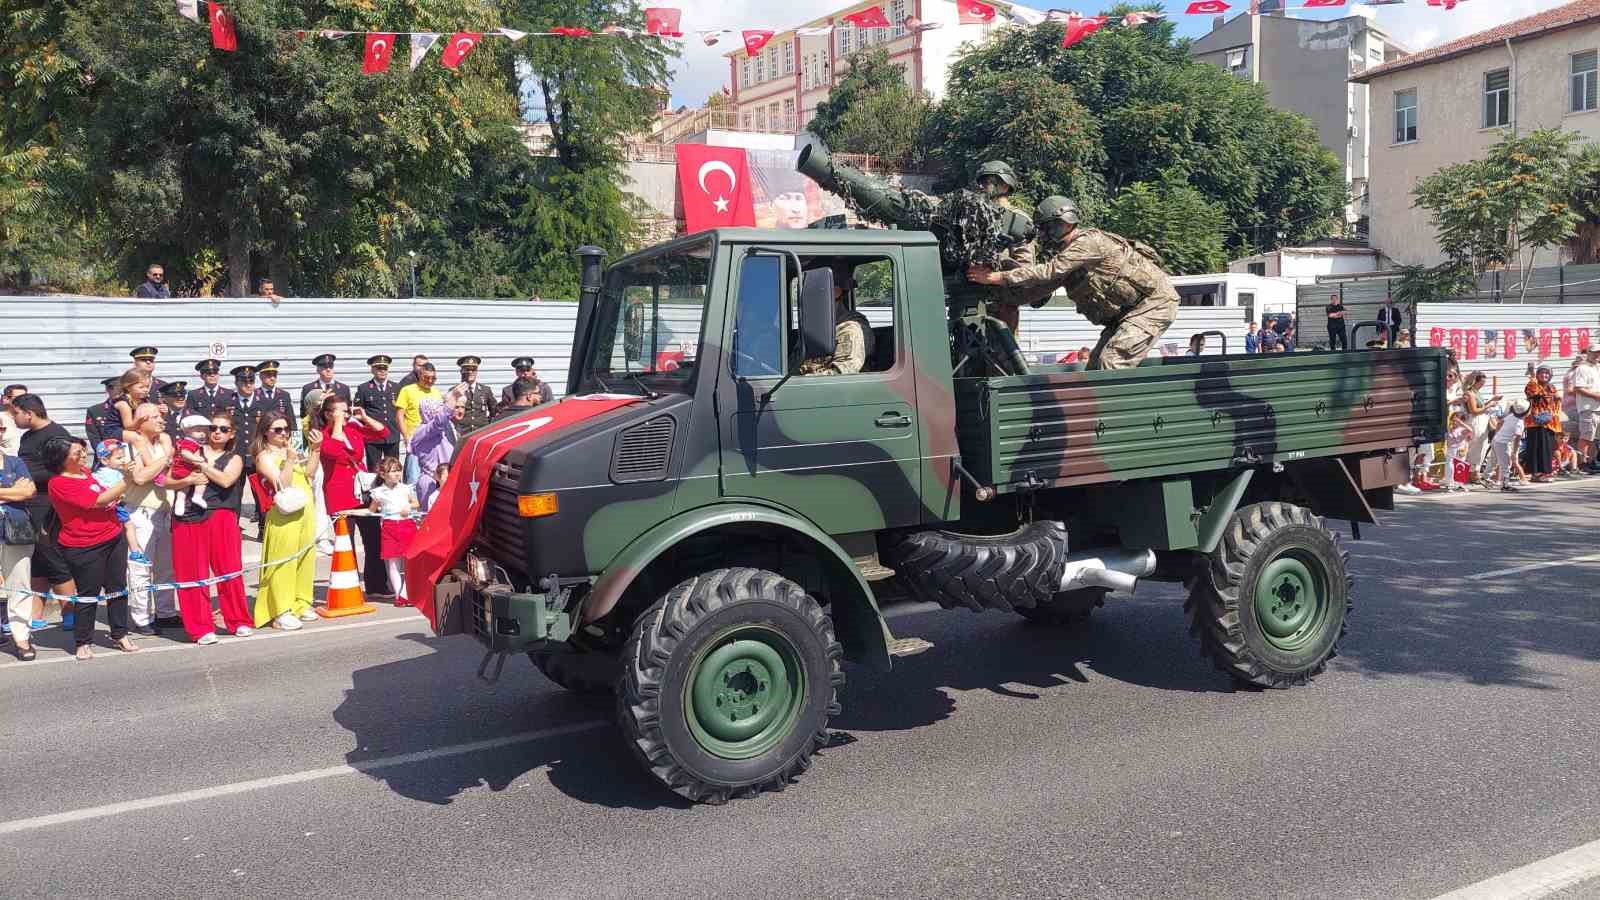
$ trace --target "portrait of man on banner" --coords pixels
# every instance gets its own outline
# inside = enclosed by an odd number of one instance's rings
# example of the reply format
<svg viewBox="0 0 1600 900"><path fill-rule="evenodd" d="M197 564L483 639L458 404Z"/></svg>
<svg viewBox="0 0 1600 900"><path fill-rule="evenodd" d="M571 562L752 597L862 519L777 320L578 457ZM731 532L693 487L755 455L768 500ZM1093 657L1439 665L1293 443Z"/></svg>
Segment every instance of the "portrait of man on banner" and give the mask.
<svg viewBox="0 0 1600 900"><path fill-rule="evenodd" d="M813 181L796 171L798 151L748 151L754 193L756 226L784 229L800 229L823 217L846 211L843 201L818 187Z"/></svg>

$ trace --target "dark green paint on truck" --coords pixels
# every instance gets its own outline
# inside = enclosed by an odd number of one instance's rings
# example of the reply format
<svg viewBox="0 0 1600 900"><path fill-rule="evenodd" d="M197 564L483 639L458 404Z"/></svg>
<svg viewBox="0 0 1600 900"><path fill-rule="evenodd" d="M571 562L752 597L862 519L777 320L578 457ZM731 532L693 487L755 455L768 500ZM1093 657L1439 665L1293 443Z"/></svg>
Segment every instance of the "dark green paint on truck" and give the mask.
<svg viewBox="0 0 1600 900"><path fill-rule="evenodd" d="M878 605L906 593L981 608L1086 612L1118 583L1115 567L1190 585L1190 621L1213 659L1240 679L1273 687L1303 682L1332 654L1347 603L1342 556L1320 516L1371 523L1404 478L1407 448L1443 437L1445 354L1429 350L1162 359L1126 371L1086 372L1063 366L989 378L951 337L973 319L971 303L948 303L936 239L924 231L727 229L695 235L616 261L605 284L586 291L569 393L638 392L642 401L516 447L497 468L473 554L493 562L504 575L474 580L467 565L441 591L466 593L440 631L471 630L494 652L526 652L563 685L619 689L625 730L653 772L684 796L715 801L788 779L810 755L804 740L716 753L679 733L653 731L662 716L692 717L717 695L760 705L756 682L694 688L682 709L654 695L682 675L673 643L758 608L793 620L794 647L777 640L788 674L832 695L825 643L857 662L888 668L893 642ZM870 372L831 378L749 374L757 328L739 313L775 295L792 327L802 272L839 260L870 267L882 326ZM1254 654L1237 649L1276 632L1250 609L1330 624L1298 658L1268 641ZM954 592L893 570L894 561L946 544ZM518 516L518 495L556 493L560 512L542 519ZM668 369L655 352L661 321L668 321L682 356ZM1253 562L1240 556L1282 538L1284 557ZM1311 619L1301 595L1305 584L1326 586ZM720 660L741 651L721 647L728 630L704 636ZM756 668L771 652L756 646L748 656ZM817 697L822 722L837 702Z"/></svg>

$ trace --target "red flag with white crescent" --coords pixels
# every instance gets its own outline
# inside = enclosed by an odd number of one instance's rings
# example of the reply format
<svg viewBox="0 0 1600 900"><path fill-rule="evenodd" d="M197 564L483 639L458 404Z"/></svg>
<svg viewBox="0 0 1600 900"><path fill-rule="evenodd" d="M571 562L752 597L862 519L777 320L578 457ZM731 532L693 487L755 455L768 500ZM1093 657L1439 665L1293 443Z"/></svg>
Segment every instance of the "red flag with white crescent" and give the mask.
<svg viewBox="0 0 1600 900"><path fill-rule="evenodd" d="M758 55L776 33L769 30L745 30L741 32L747 55L752 56Z"/></svg>
<svg viewBox="0 0 1600 900"><path fill-rule="evenodd" d="M364 74L374 74L384 72L389 66L395 38L394 33L368 33L365 46L365 51L362 70Z"/></svg>
<svg viewBox="0 0 1600 900"><path fill-rule="evenodd" d="M1331 7L1341 7L1345 5L1346 0L1303 0L1303 6L1306 8Z"/></svg>
<svg viewBox="0 0 1600 900"><path fill-rule="evenodd" d="M687 234L712 228L755 225L753 193L745 149L683 143L676 145L677 172Z"/></svg>
<svg viewBox="0 0 1600 900"><path fill-rule="evenodd" d="M859 28L889 28L892 24L885 15L881 6L874 6L842 17L843 20ZM960 5L964 8L971 0L967 0Z"/></svg>
<svg viewBox="0 0 1600 900"><path fill-rule="evenodd" d="M238 47L234 20L220 3L212 2L209 6L209 16L213 48L228 51L236 51Z"/></svg>
<svg viewBox="0 0 1600 900"><path fill-rule="evenodd" d="M561 26L551 28L551 33L566 37L587 37L592 36L593 32L589 30L579 27Z"/></svg>
<svg viewBox="0 0 1600 900"><path fill-rule="evenodd" d="M997 12L995 7L978 0L958 0L958 24L987 24L993 22Z"/></svg>
<svg viewBox="0 0 1600 900"><path fill-rule="evenodd" d="M683 34L680 27L681 15L681 10L676 8L649 7L644 10L646 23L646 33L650 35L682 38Z"/></svg>
<svg viewBox="0 0 1600 900"><path fill-rule="evenodd" d="M1186 14L1218 14L1227 12L1232 6L1224 0L1194 0L1186 10Z"/></svg>
<svg viewBox="0 0 1600 900"><path fill-rule="evenodd" d="M1062 48L1070 48L1107 24L1108 19L1104 16L1078 18L1067 23L1062 44Z"/></svg>
<svg viewBox="0 0 1600 900"><path fill-rule="evenodd" d="M443 66L454 69L476 48L482 37L482 33L462 32L456 32L449 37L443 53L442 62Z"/></svg>

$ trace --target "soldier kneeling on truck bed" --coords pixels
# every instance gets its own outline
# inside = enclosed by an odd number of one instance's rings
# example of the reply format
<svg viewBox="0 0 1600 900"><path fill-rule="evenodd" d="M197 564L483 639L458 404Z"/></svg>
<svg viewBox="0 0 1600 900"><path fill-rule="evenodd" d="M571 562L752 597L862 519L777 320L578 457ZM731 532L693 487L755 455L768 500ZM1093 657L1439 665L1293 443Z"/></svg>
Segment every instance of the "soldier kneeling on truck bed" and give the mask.
<svg viewBox="0 0 1600 900"><path fill-rule="evenodd" d="M1064 287L1080 313L1104 330L1088 361L1089 369L1123 369L1137 366L1176 318L1179 297L1159 262L1159 255L1147 245L1103 230L1077 228L1080 216L1072 199L1052 195L1040 203L1034 219L1039 231L1040 262L1000 272L981 266L970 266L967 277L975 283L1009 288L1018 302L1033 303Z"/></svg>
<svg viewBox="0 0 1600 900"><path fill-rule="evenodd" d="M808 359L801 363L799 373L804 376L859 374L874 352L874 332L866 317L851 307L851 293L855 286L853 271L847 264L835 264L833 268L834 278L834 297L836 345L833 355Z"/></svg>

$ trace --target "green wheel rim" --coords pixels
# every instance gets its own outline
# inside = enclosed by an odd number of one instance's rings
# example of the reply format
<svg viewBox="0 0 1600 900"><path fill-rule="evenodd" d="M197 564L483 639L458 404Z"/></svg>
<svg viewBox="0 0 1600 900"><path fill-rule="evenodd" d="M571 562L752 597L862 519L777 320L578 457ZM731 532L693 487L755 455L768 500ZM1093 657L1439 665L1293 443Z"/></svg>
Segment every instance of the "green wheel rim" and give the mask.
<svg viewBox="0 0 1600 900"><path fill-rule="evenodd" d="M1258 580L1254 598L1255 617L1267 642L1278 650L1295 651L1317 641L1328 621L1331 596L1329 575L1319 559L1306 548L1290 547L1281 551L1268 562Z"/></svg>
<svg viewBox="0 0 1600 900"><path fill-rule="evenodd" d="M687 723L698 744L708 752L725 759L748 759L764 753L781 743L792 732L806 697L805 677L796 647L784 634L766 625L746 625L727 630L713 638L695 659L686 682L683 700Z"/></svg>

